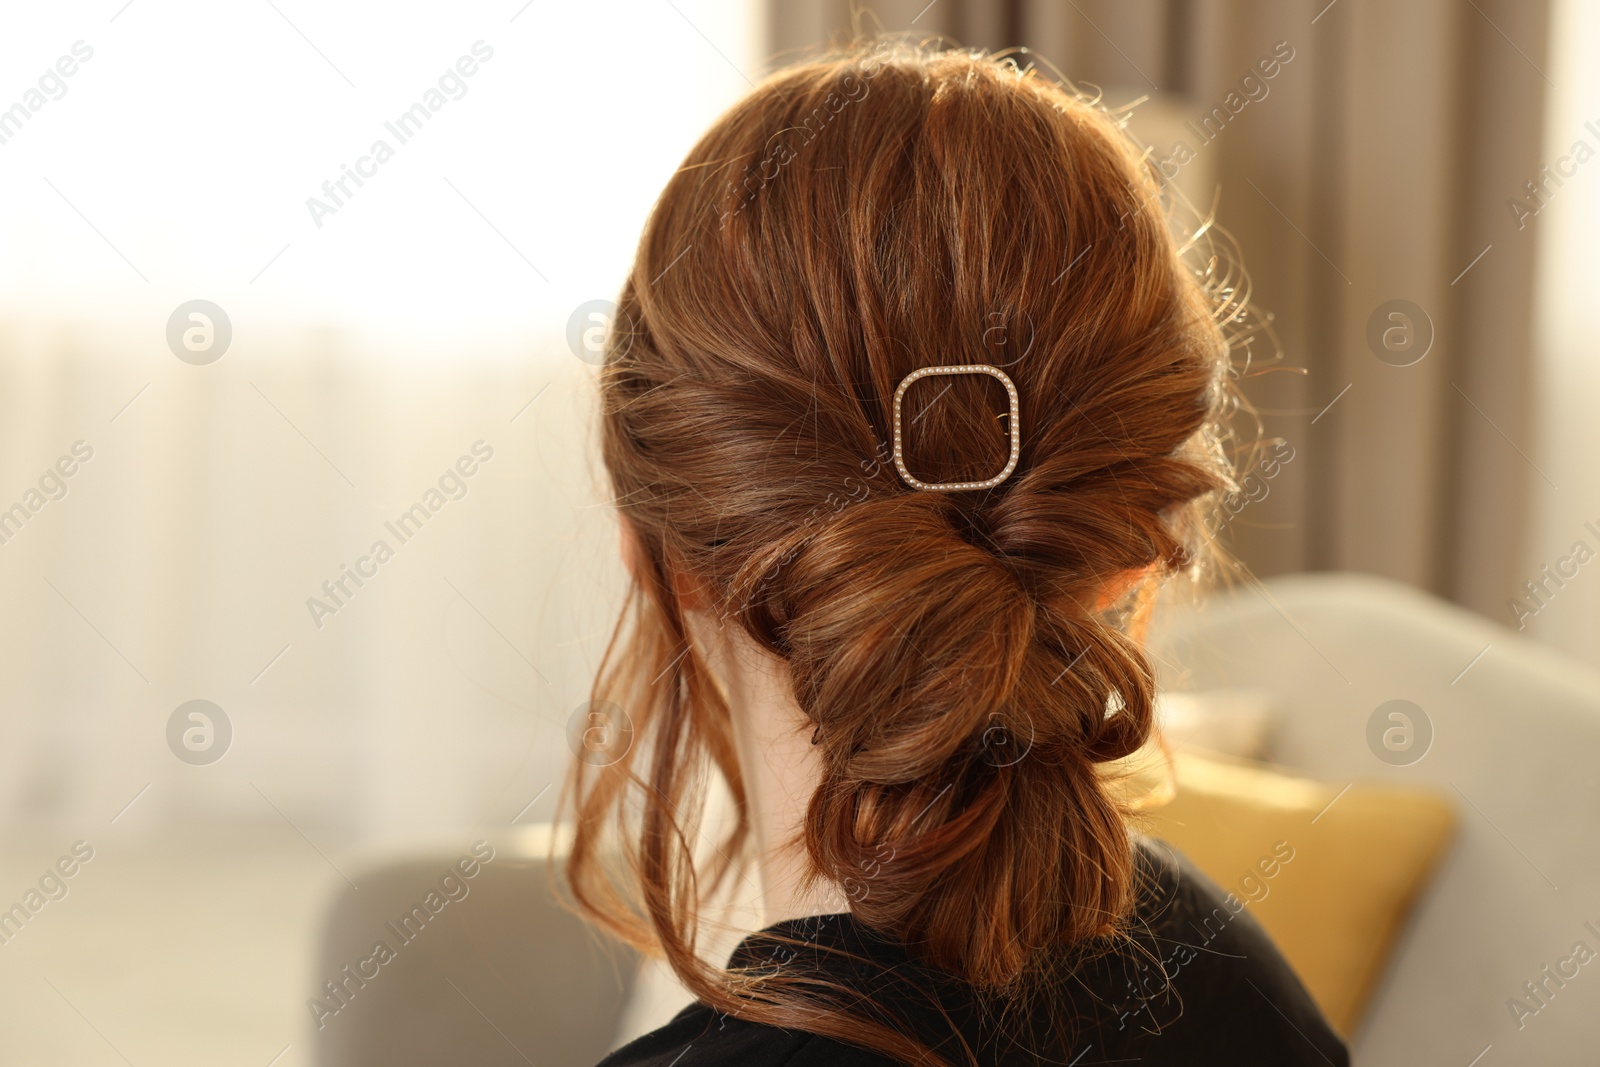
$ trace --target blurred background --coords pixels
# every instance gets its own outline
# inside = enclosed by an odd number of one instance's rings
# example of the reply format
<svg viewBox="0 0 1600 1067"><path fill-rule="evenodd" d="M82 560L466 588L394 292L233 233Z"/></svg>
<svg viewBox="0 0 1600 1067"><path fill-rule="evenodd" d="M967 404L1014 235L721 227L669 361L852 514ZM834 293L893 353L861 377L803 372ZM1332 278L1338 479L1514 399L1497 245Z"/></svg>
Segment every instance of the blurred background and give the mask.
<svg viewBox="0 0 1600 1067"><path fill-rule="evenodd" d="M852 29L914 30L1017 56L1101 89L1182 194L1234 234L1285 356L1245 387L1292 456L1238 502L1224 539L1259 576L1354 570L1406 583L1600 667L1600 419L1600 327L1592 313L1600 245L1600 7L1580 0L875 0L864 5L783 0L521 0L463 5L113 0L7 8L0 55L0 510L1 908L19 900L80 840L94 853L0 950L0 1057L15 1063L322 1063L306 1001L323 985L314 954L328 904L374 858L431 850L454 856L481 838L508 849L552 814L571 734L620 600L615 527L591 443L598 344L653 199L698 134L765 74Z"/></svg>

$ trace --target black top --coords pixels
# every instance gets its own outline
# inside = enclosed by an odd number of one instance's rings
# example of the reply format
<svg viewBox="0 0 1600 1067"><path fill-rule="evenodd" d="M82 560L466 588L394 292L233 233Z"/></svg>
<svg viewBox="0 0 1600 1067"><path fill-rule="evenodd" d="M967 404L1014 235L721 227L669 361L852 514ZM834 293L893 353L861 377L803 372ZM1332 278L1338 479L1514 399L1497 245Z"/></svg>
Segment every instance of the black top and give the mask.
<svg viewBox="0 0 1600 1067"><path fill-rule="evenodd" d="M1060 979L1022 1011L982 1000L969 985L918 962L901 944L882 938L847 913L782 922L739 943L729 967L759 967L765 960L824 974L861 992L952 1063L963 1064L968 1045L984 1067L1203 1064L1348 1067L1348 1051L1241 899L1222 890L1167 844L1144 840L1136 851L1142 887L1130 935L1137 946L1109 944L1062 956ZM893 1060L825 1037L739 1020L696 1001L660 1028L611 1053L599 1067L889 1067ZM873 966L852 965L827 953L764 940L771 932L866 957Z"/></svg>

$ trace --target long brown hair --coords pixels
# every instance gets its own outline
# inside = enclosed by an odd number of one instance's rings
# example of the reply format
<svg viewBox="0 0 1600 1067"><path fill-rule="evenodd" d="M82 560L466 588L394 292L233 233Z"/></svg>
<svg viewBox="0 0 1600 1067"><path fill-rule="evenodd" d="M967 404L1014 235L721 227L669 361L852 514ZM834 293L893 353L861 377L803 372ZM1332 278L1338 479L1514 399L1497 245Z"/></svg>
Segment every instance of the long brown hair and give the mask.
<svg viewBox="0 0 1600 1067"><path fill-rule="evenodd" d="M593 693L632 720L632 746L614 762L578 761L568 787L577 827L566 870L577 905L607 930L665 959L698 1000L742 1018L832 1037L902 1061L945 1062L859 1002L803 975L731 973L696 954L699 909L747 846L748 818L726 703L688 635L678 575L706 590L706 610L788 663L797 704L814 725L825 773L809 804L803 838L815 875L848 887L852 914L982 992L1022 992L1050 954L1117 931L1133 907L1135 873L1128 814L1109 790L1103 765L1134 753L1152 732L1153 670L1119 614L1103 610L1105 590L1194 568L1208 539L1203 506L1233 483L1221 436L1231 396L1229 338L1242 296L1211 262L1191 263L1168 221L1158 176L1098 102L1004 58L874 40L776 73L714 124L670 180L643 234L600 379L604 463L638 547L637 574ZM931 364L998 365L1020 393L1021 460L995 488L949 492L912 489L889 462L895 388L909 372ZM992 376L922 379L905 394L906 465L924 481L983 480L1007 462L1008 397ZM707 865L694 862L705 790L713 773L725 780L738 819ZM627 864L607 862L610 838Z"/></svg>

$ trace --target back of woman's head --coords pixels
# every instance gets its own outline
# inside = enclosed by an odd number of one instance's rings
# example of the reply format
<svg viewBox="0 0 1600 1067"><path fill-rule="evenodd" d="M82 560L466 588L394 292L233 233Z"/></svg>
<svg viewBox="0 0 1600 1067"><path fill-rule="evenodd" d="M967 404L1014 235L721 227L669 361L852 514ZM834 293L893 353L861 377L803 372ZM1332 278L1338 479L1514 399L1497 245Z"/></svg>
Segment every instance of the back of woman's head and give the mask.
<svg viewBox="0 0 1600 1067"><path fill-rule="evenodd" d="M709 879L692 868L695 802L708 756L742 797L724 700L690 645L679 591L686 575L703 594L703 609L785 661L825 769L806 816L806 846L817 874L846 886L854 915L983 990L1016 989L1050 951L1115 931L1132 903L1131 836L1099 766L1136 751L1151 733L1154 680L1146 658L1107 601L1191 564L1205 540L1200 501L1229 483L1216 434L1227 398L1227 348L1209 293L1180 257L1150 171L1105 111L1058 85L984 55L878 43L785 70L765 82L712 127L669 182L642 238L601 379L604 459L637 548L637 589L598 690L624 707L636 729L631 751L612 766L578 768L579 840L570 871L579 900L616 931L663 951L700 999L751 1018L801 1026L904 1055L910 1047L870 1020L821 1013L799 988L771 982L733 998L725 974L693 958L694 908ZM944 491L912 488L890 460L896 386L918 367L993 364L1016 383L1021 453L1013 474L990 488ZM1007 465L1011 430L1006 389L991 375L920 378L903 396L904 465L924 482L984 481ZM626 810L637 895L625 903L596 868L598 825ZM720 851L733 857L744 820Z"/></svg>

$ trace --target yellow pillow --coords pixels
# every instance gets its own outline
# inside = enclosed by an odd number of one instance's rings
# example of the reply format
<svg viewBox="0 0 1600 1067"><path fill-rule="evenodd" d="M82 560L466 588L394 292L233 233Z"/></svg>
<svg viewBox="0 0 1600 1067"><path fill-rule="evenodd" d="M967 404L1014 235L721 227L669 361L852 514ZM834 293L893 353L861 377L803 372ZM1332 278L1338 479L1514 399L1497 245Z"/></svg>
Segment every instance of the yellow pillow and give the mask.
<svg viewBox="0 0 1600 1067"><path fill-rule="evenodd" d="M1398 932L1452 837L1456 823L1455 808L1435 792L1379 783L1330 784L1294 777L1264 765L1183 750L1174 753L1176 788L1169 801L1143 811L1144 831L1172 843L1226 891L1234 894L1266 929L1331 1023L1345 1036L1352 1036ZM1132 784L1152 785L1148 759Z"/></svg>

